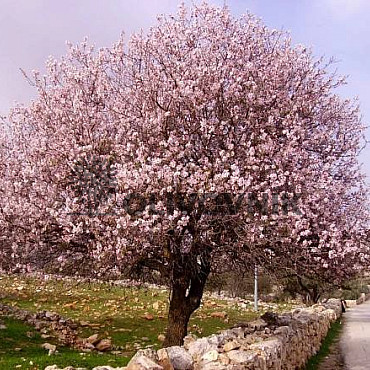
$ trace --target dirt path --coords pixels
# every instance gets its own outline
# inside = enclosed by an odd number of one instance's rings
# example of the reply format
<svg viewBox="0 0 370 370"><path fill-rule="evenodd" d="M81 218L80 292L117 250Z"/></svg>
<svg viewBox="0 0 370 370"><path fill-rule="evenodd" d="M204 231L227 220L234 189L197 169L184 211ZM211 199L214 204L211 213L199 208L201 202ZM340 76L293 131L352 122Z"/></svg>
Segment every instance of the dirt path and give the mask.
<svg viewBox="0 0 370 370"><path fill-rule="evenodd" d="M360 305L350 309L344 314L344 325L340 341L342 352L344 356L345 368L347 370L370 370L370 300Z"/></svg>

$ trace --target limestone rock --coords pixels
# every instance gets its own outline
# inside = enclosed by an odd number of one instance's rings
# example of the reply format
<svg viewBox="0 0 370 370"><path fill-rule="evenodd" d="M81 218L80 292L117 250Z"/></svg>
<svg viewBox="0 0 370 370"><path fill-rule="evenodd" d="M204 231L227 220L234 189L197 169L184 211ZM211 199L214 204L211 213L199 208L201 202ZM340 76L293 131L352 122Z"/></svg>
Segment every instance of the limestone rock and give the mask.
<svg viewBox="0 0 370 370"><path fill-rule="evenodd" d="M230 362L230 360L226 353L220 353L219 356L219 362L223 365L228 365Z"/></svg>
<svg viewBox="0 0 370 370"><path fill-rule="evenodd" d="M282 326L278 327L274 332L273 331L274 335L281 335L287 337L289 333L291 330L289 326Z"/></svg>
<svg viewBox="0 0 370 370"><path fill-rule="evenodd" d="M164 370L174 370L174 367L173 367L169 357L166 349L163 348L157 351L158 359L158 364L162 366Z"/></svg>
<svg viewBox="0 0 370 370"><path fill-rule="evenodd" d="M253 364L254 361L258 355L256 351L246 350L245 351L241 350L233 350L227 353L227 354L229 358L233 363L238 364L249 365Z"/></svg>
<svg viewBox="0 0 370 370"><path fill-rule="evenodd" d="M225 337L221 334L216 335L214 334L208 337L207 338L208 343L212 346L218 347L223 341L224 343Z"/></svg>
<svg viewBox="0 0 370 370"><path fill-rule="evenodd" d="M99 342L100 338L99 339L99 334L95 334L91 335L91 336L87 338L87 342L92 344L94 345Z"/></svg>
<svg viewBox="0 0 370 370"><path fill-rule="evenodd" d="M197 340L197 337L193 334L188 334L184 339L184 347L187 351L189 348L189 346Z"/></svg>
<svg viewBox="0 0 370 370"><path fill-rule="evenodd" d="M163 370L163 367L157 364L149 358L143 355L138 355L140 356L135 356L129 363L126 368L126 370Z"/></svg>
<svg viewBox="0 0 370 370"><path fill-rule="evenodd" d="M231 341L230 341L224 344L223 348L225 352L228 352L233 350L238 349L240 348L240 344L234 340L233 340Z"/></svg>
<svg viewBox="0 0 370 370"><path fill-rule="evenodd" d="M254 328L256 330L260 330L264 329L267 325L267 323L262 319L258 319L248 323L249 327Z"/></svg>
<svg viewBox="0 0 370 370"><path fill-rule="evenodd" d="M210 351L213 350L217 350L217 346L213 344L210 344L207 338L201 338L191 343L188 347L188 351L191 356L196 360L201 358L205 353Z"/></svg>
<svg viewBox="0 0 370 370"><path fill-rule="evenodd" d="M166 349L167 353L171 363L175 370L192 370L193 368L193 360L191 355L182 347L177 346L173 346Z"/></svg>
<svg viewBox="0 0 370 370"><path fill-rule="evenodd" d="M223 370L228 369L228 367L220 363L216 362L210 362L206 363L200 362L202 363L199 363L196 369L197 370Z"/></svg>
<svg viewBox="0 0 370 370"><path fill-rule="evenodd" d="M58 315L58 314L54 312L46 311L45 314L45 318L51 321L58 321L60 319L60 315Z"/></svg>
<svg viewBox="0 0 370 370"><path fill-rule="evenodd" d="M210 362L217 361L219 355L218 351L214 350L210 350L212 351L207 352L202 356L202 360L205 362Z"/></svg>
<svg viewBox="0 0 370 370"><path fill-rule="evenodd" d="M95 347L92 343L86 342L88 343L84 343L83 348L84 349L94 350L95 348Z"/></svg>
<svg viewBox="0 0 370 370"><path fill-rule="evenodd" d="M146 357L150 359L154 362L157 362L159 358L157 353L154 349L150 348L145 348L147 349L141 349L138 351L136 353L132 359L135 359L135 357L139 357L142 356Z"/></svg>
<svg viewBox="0 0 370 370"><path fill-rule="evenodd" d="M112 343L110 339L101 339L95 346L95 347L97 350L102 352L111 349Z"/></svg>
<svg viewBox="0 0 370 370"><path fill-rule="evenodd" d="M51 355L55 353L56 351L56 347L57 349L56 345L55 345L48 343L44 343L43 345L42 343L42 348L44 348L44 349L49 351L49 355Z"/></svg>

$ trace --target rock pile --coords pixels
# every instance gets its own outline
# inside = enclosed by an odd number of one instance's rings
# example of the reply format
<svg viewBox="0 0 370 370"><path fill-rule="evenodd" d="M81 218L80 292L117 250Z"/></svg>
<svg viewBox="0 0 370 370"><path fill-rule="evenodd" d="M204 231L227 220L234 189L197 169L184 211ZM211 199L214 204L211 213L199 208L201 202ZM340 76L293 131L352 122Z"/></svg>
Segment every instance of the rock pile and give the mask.
<svg viewBox="0 0 370 370"><path fill-rule="evenodd" d="M95 334L87 338L80 338L78 335L78 329L81 324L71 319L67 319L54 312L46 311L41 311L36 313L32 313L26 310L20 309L16 307L0 304L0 314L12 317L25 322L32 326L41 333L42 337L45 339L55 336L60 344L74 347L87 352L94 350L97 351L104 352L112 349L112 344L110 338L102 338ZM0 330L2 326L0 321ZM43 345L49 345L47 342ZM50 348L46 348L50 351Z"/></svg>
<svg viewBox="0 0 370 370"><path fill-rule="evenodd" d="M45 311L34 313L12 306L0 304L0 314L16 318L29 324L41 333L45 339L50 337L49 333L53 333L62 344L67 345L74 345L78 337L77 332L78 325L73 320L64 318L56 313Z"/></svg>

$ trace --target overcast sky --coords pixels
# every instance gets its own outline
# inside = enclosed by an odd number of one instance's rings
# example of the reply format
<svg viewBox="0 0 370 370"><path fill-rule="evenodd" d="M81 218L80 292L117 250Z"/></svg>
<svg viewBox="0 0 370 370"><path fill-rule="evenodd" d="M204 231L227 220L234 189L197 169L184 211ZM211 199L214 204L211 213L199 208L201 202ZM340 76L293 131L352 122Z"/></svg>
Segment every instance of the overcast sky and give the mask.
<svg viewBox="0 0 370 370"><path fill-rule="evenodd" d="M30 71L34 69L42 71L46 58L51 55L59 58L66 50L66 41L79 42L86 36L97 46L108 46L117 40L122 31L128 34L141 29L146 29L155 23L156 15L162 13L175 13L180 1L175 0L0 0L0 115L6 115L15 101L26 103L36 95L33 88L29 86L19 69ZM336 57L339 74L349 76L347 85L339 91L345 97L359 96L364 123L369 126L370 118L370 17L370 0L226 0L235 16L249 11L261 17L267 25L273 28L289 30L295 43L301 43L312 47L315 54ZM362 159L366 172L370 177L370 147L363 152ZM210 0L213 4L222 5L225 0ZM370 141L370 129L366 138Z"/></svg>

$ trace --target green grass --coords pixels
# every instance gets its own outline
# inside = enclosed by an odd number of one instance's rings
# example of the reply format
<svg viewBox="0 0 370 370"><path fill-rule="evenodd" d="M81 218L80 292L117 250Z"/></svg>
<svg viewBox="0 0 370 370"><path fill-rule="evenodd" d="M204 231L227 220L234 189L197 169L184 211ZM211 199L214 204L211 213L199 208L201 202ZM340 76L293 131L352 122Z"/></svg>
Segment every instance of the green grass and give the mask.
<svg viewBox="0 0 370 370"><path fill-rule="evenodd" d="M92 284L50 280L46 281L25 277L9 277L3 276L0 281L1 302L11 305L34 312L45 310L56 312L65 317L88 322L91 326L81 328L81 336L86 337L94 333L98 333L105 337L111 337L115 346L124 347L124 349L133 353L136 349L151 345L159 348L158 334L165 332L167 320L168 300L168 294L166 290L116 286L100 283ZM195 312L189 323L189 332L201 336L206 336L231 326L238 322L249 321L259 316L251 309L243 309L232 302L205 298L201 308ZM223 311L229 316L227 320L211 317L212 312ZM154 319L149 321L143 317L147 314L152 314Z"/></svg>
<svg viewBox="0 0 370 370"><path fill-rule="evenodd" d="M1 354L0 369L12 369L16 365L22 365L21 369L39 369L28 364L31 361L39 366L47 364L79 365L89 368L102 364L123 365L138 349L147 347L160 348L162 344L158 339L158 335L165 333L167 321L168 301L168 292L164 289L152 289L146 288L113 286L105 283L83 283L72 280L45 280L22 276L0 276L0 302L18 307L33 312L44 310L55 312L67 318L71 318L85 325L79 329L79 336L83 338L96 333L105 338L111 338L115 351L120 350L120 355L107 354L105 355L93 354L82 356L77 352L66 348L60 348L60 354L51 358L45 354L45 350L39 348L42 340L37 333L30 339L24 337L24 327L18 322L10 321L9 332L0 332L1 338L0 351L5 352ZM209 335L230 327L237 323L250 321L261 315L264 311L254 312L252 304L246 308L242 308L232 301L216 299L205 297L201 307L193 315L189 323L189 332L200 337ZM211 316L215 311L221 311L227 313L227 319L216 318ZM6 341L12 345L8 350L2 347ZM144 317L148 314L153 315L153 320L148 320ZM291 308L286 305L280 305L279 310ZM20 347L24 349L19 352L13 350ZM12 340L5 340L4 334ZM22 336L16 333L23 332Z"/></svg>
<svg viewBox="0 0 370 370"><path fill-rule="evenodd" d="M341 333L342 328L342 324L339 318L337 321L332 324L329 330L327 335L321 345L319 352L309 360L306 366L305 370L316 370L320 364L330 353L330 348L339 337Z"/></svg>
<svg viewBox="0 0 370 370"><path fill-rule="evenodd" d="M31 327L17 320L6 318L2 318L7 328L0 330L0 370L21 369L29 369L35 370L44 369L46 366L56 364L61 367L72 366L77 366L89 368L100 365L123 366L127 364L129 357L115 356L111 354L81 353L66 347L57 347L59 353L49 356L47 351L40 346L46 341L41 338L40 334ZM56 344L48 339L48 342Z"/></svg>

